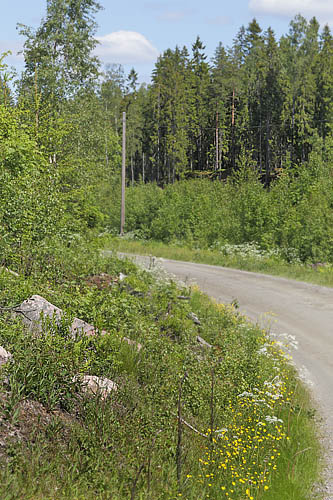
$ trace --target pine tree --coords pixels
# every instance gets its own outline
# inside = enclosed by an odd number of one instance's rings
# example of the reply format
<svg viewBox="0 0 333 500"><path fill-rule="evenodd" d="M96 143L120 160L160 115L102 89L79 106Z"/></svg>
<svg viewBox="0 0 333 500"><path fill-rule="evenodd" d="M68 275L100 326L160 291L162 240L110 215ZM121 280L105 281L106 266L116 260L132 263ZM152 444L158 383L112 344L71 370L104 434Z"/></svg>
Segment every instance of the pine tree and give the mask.
<svg viewBox="0 0 333 500"><path fill-rule="evenodd" d="M134 68L132 68L127 78L127 84L122 106L126 112L127 122L127 163L129 171L129 177L133 186L135 180L138 180L142 170L143 152L142 144L143 142L144 115L144 111L146 95L146 88L143 84L138 91L138 76Z"/></svg>
<svg viewBox="0 0 333 500"><path fill-rule="evenodd" d="M217 114L212 117L210 126L215 132L215 140L211 146L214 151L215 162L220 178L231 173L233 166L234 146L235 97L240 89L239 72L239 67L232 55L226 51L220 42L215 52L211 74L210 99L210 109Z"/></svg>
<svg viewBox="0 0 333 500"><path fill-rule="evenodd" d="M208 158L206 153L209 149L209 118L214 110L210 109L209 97L210 75L210 69L204 52L205 47L198 36L192 47L192 57L188 67L187 76L189 84L189 108L188 112L190 113L189 130L190 149L189 153L190 159L190 170L206 170Z"/></svg>
<svg viewBox="0 0 333 500"><path fill-rule="evenodd" d="M153 100L153 128L151 137L154 147L152 157L155 173L154 177L158 183L173 182L179 178L183 178L188 169L188 158L187 153L189 148L188 125L190 117L188 112L189 96L188 65L188 52L186 48L181 49L177 48L173 51L169 48L157 61L153 74L153 82L149 97Z"/></svg>
<svg viewBox="0 0 333 500"><path fill-rule="evenodd" d="M330 134L333 128L333 38L329 27L327 24L324 28L320 38L320 50L317 56L315 67L316 83L315 124L319 134L325 142L326 137Z"/></svg>
<svg viewBox="0 0 333 500"><path fill-rule="evenodd" d="M286 140L290 145L290 153L292 162L304 161L311 149L311 138L314 131L313 126L313 122L315 103L315 71L314 67L317 53L318 53L318 33L319 25L314 17L309 24L302 16L298 15L291 21L289 33L286 37L282 37L280 44L281 48L281 55L284 67L286 96L282 113L282 119L285 124L285 132Z"/></svg>
<svg viewBox="0 0 333 500"><path fill-rule="evenodd" d="M264 168L264 160L262 152L264 123L263 120L263 87L266 73L264 49L264 40L261 29L256 20L254 18L246 30L245 42L246 44L246 58L242 70L244 85L247 90L247 107L249 115L249 121L247 134L249 139L248 146L252 152L253 159L258 165L260 175L262 175Z"/></svg>

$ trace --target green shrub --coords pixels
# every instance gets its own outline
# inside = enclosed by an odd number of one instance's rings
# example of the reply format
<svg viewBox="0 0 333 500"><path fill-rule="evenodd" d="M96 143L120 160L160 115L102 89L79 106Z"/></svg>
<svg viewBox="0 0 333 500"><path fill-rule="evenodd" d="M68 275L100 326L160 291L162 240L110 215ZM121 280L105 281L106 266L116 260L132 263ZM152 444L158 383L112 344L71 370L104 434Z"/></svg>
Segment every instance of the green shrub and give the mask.
<svg viewBox="0 0 333 500"><path fill-rule="evenodd" d="M138 186L127 188L128 209L126 228L132 236L143 239L149 238L166 243L179 244L203 249L226 244L236 245L251 243L264 250L280 249L280 253L287 261L297 258L305 262L332 261L333 183L331 149L328 148L326 164L316 152L311 155L308 163L300 167L286 169L276 181L268 188L264 187L251 167L244 167L242 171L226 182L202 180L192 180L179 182L161 189L155 186Z"/></svg>

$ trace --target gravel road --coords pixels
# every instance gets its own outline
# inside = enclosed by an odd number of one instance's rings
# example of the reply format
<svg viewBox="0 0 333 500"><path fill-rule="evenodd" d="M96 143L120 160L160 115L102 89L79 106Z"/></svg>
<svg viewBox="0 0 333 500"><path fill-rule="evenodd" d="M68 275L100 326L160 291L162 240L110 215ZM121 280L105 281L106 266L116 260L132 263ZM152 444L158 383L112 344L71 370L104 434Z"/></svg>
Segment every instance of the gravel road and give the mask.
<svg viewBox="0 0 333 500"><path fill-rule="evenodd" d="M196 283L206 293L220 302L227 303L237 300L241 312L248 316L251 320L259 323L267 328L274 334L280 335L287 334L295 337L297 346L292 355L301 377L311 388L324 422L322 429L324 444L327 454L327 462L326 481L324 487L324 500L333 500L333 289L282 278L208 265L161 259L155 259L163 268L178 279L188 284ZM150 258L136 257L141 262Z"/></svg>

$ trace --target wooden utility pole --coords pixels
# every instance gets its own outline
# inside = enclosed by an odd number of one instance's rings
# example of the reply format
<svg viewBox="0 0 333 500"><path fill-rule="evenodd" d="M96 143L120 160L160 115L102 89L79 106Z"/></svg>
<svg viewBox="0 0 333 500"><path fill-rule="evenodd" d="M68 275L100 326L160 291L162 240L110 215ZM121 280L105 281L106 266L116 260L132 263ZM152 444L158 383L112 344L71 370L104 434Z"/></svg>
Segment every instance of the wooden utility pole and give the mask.
<svg viewBox="0 0 333 500"><path fill-rule="evenodd" d="M142 161L142 182L145 183L145 153L143 153L142 156L143 156Z"/></svg>
<svg viewBox="0 0 333 500"><path fill-rule="evenodd" d="M232 125L234 128L235 120L235 91L233 88L232 101Z"/></svg>
<svg viewBox="0 0 333 500"><path fill-rule="evenodd" d="M219 115L217 110L216 115L216 162L215 167L216 173L219 169Z"/></svg>
<svg viewBox="0 0 333 500"><path fill-rule="evenodd" d="M122 145L122 173L121 196L121 220L120 233L121 237L124 233L125 217L125 193L126 171L126 112L123 112L123 122Z"/></svg>
<svg viewBox="0 0 333 500"><path fill-rule="evenodd" d="M235 135L234 131L235 125L235 90L233 87L232 100L232 166L234 169L235 165Z"/></svg>

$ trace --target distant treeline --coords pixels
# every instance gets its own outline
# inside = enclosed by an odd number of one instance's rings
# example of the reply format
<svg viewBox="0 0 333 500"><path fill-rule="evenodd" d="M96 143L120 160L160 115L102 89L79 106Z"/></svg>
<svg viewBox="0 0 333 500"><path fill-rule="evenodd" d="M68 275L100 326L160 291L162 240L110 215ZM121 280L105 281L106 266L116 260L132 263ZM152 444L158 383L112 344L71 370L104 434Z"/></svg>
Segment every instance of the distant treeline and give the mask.
<svg viewBox="0 0 333 500"><path fill-rule="evenodd" d="M267 185L286 166L305 162L314 146L320 144L324 152L326 137L330 135L333 123L333 39L328 25L321 30L315 18L308 21L299 15L290 24L289 33L277 40L271 28L264 33L254 18L247 28L241 27L230 49L219 43L212 61L207 60L204 46L198 36L190 54L186 47L166 50L159 58L154 68L151 86L136 90L134 70L129 76L130 85L123 95L123 105L117 109L127 110L129 124L128 145L128 176L133 180L156 181L160 186L182 178L196 177L225 178L245 163L254 165L262 181ZM102 85L102 94L105 98L105 91L115 81L106 79Z"/></svg>

